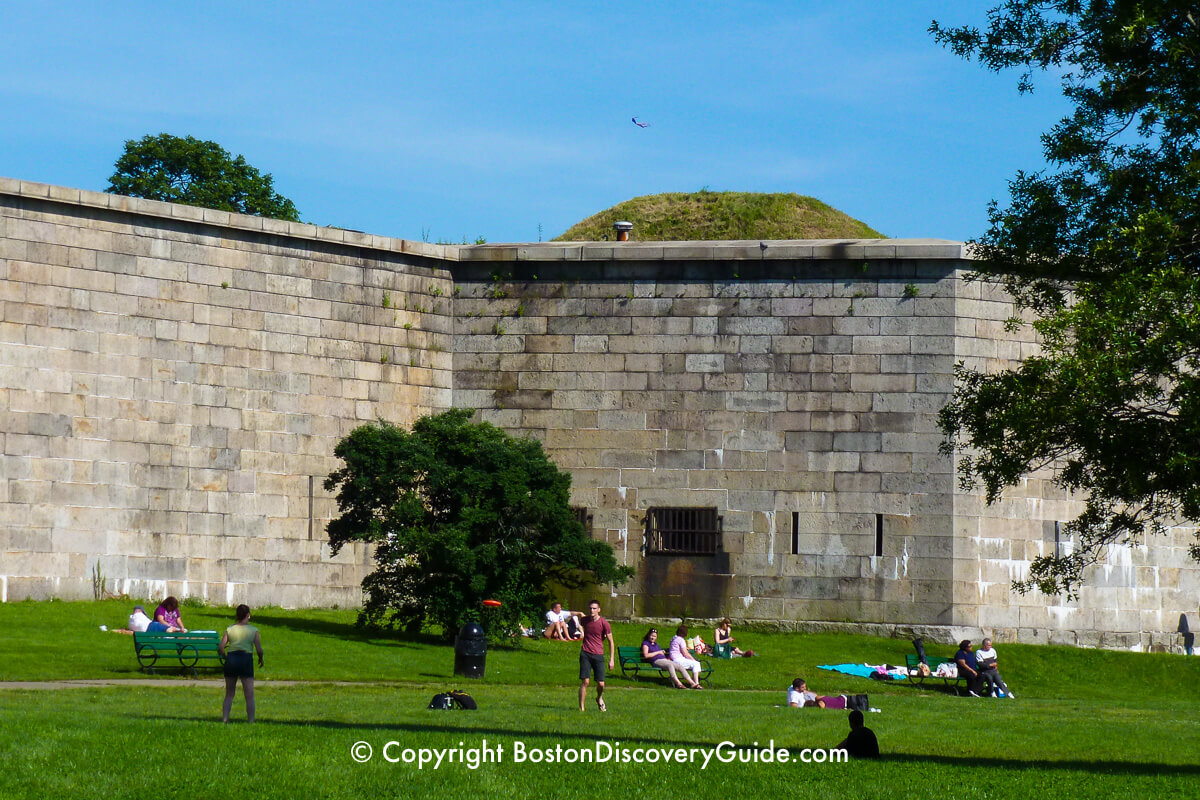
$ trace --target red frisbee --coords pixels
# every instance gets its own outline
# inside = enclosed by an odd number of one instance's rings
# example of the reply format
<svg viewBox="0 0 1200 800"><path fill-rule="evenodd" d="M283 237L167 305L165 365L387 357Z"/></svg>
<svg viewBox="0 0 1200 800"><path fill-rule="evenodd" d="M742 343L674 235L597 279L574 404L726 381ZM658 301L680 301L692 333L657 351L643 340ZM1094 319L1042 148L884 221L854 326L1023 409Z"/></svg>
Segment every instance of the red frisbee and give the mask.
<svg viewBox="0 0 1200 800"><path fill-rule="evenodd" d="M490 607L501 607L503 602L493 599L488 599L483 601L482 600L482 605Z"/></svg>

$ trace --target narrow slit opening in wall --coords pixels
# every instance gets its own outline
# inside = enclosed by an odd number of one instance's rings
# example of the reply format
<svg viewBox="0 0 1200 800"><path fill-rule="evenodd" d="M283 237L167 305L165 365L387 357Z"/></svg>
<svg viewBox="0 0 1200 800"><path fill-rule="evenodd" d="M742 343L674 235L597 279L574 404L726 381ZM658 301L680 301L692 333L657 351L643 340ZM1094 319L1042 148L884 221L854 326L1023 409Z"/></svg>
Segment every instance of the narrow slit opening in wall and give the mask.
<svg viewBox="0 0 1200 800"><path fill-rule="evenodd" d="M800 554L799 525L799 512L795 510L792 514L792 547L791 552L796 555Z"/></svg>
<svg viewBox="0 0 1200 800"><path fill-rule="evenodd" d="M877 558L883 555L883 530L884 522L882 513L875 514L875 549L874 554Z"/></svg>
<svg viewBox="0 0 1200 800"><path fill-rule="evenodd" d="M1060 524L1060 521L1054 521L1054 548L1055 558L1062 558L1062 548Z"/></svg>

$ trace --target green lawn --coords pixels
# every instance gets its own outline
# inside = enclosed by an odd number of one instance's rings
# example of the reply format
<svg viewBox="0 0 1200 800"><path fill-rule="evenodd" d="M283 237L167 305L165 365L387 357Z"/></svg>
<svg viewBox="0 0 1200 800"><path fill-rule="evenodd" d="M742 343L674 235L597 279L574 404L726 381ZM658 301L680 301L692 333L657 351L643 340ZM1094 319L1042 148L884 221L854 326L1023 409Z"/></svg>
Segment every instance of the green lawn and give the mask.
<svg viewBox="0 0 1200 800"><path fill-rule="evenodd" d="M261 611L256 616L267 652L267 668L259 672L258 723L245 726L240 694L231 726L219 724L221 689L178 676L162 676L162 685L40 691L0 690L0 797L210 797L245 794L261 797L496 797L704 796L873 797L1004 797L1037 798L1195 796L1200 774L1200 729L1194 692L1200 659L998 644L1006 679L1019 695L1017 700L974 700L931 689L882 684L814 669L819 662L901 660L911 646L904 641L849 636L747 633L740 637L764 657L716 662L713 691L683 692L611 678L607 714L575 708L576 646L532 641L523 648L491 650L482 682L451 678L452 649L432 641L363 636L352 627L354 611ZM129 602L0 604L0 680L138 677L130 637L98 632L98 624L120 625ZM847 730L844 713L782 708L784 686L799 673L819 692L867 692L883 713L867 715L887 757L878 763L796 764L803 748L833 746ZM772 741L794 760L780 763L658 763L554 764L514 763L518 748L641 754L637 749L696 748L697 756L726 740L740 759ZM437 770L384 761L383 750L398 757L405 749L478 748L484 741L504 759L472 769L461 763L444 764ZM481 704L478 712L426 711L431 693L457 684L469 689ZM184 609L189 626L219 629L228 623L228 609ZM372 686L271 686L271 679L382 681ZM360 765L350 757L355 742L371 744L374 758ZM635 644L643 630L617 624L618 643Z"/></svg>

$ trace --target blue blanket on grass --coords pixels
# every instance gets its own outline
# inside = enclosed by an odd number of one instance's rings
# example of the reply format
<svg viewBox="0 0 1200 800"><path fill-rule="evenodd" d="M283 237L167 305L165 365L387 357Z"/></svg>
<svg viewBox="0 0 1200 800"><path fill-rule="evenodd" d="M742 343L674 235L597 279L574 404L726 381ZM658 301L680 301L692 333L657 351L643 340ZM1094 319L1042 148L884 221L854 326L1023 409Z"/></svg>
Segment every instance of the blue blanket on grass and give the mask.
<svg viewBox="0 0 1200 800"><path fill-rule="evenodd" d="M868 678L876 671L862 664L847 664L829 665L822 665L817 668L827 670L861 677ZM890 674L885 674L884 680L897 680L900 679Z"/></svg>

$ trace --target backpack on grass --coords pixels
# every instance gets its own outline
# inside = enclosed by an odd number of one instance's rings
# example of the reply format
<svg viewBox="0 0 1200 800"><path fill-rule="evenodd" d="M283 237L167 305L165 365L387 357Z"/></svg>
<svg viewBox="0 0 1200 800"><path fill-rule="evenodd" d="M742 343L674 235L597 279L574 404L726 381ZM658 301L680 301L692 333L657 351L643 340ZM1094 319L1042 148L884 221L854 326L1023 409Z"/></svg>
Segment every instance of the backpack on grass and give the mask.
<svg viewBox="0 0 1200 800"><path fill-rule="evenodd" d="M431 710L477 710L477 703L470 695L459 690L452 690L448 692L435 694L431 700L427 708Z"/></svg>
<svg viewBox="0 0 1200 800"><path fill-rule="evenodd" d="M847 695L847 708L853 710L858 710L865 713L869 710L870 706L867 694Z"/></svg>
<svg viewBox="0 0 1200 800"><path fill-rule="evenodd" d="M458 709L465 710L477 710L477 702L468 694L459 690L453 690L448 694Z"/></svg>

